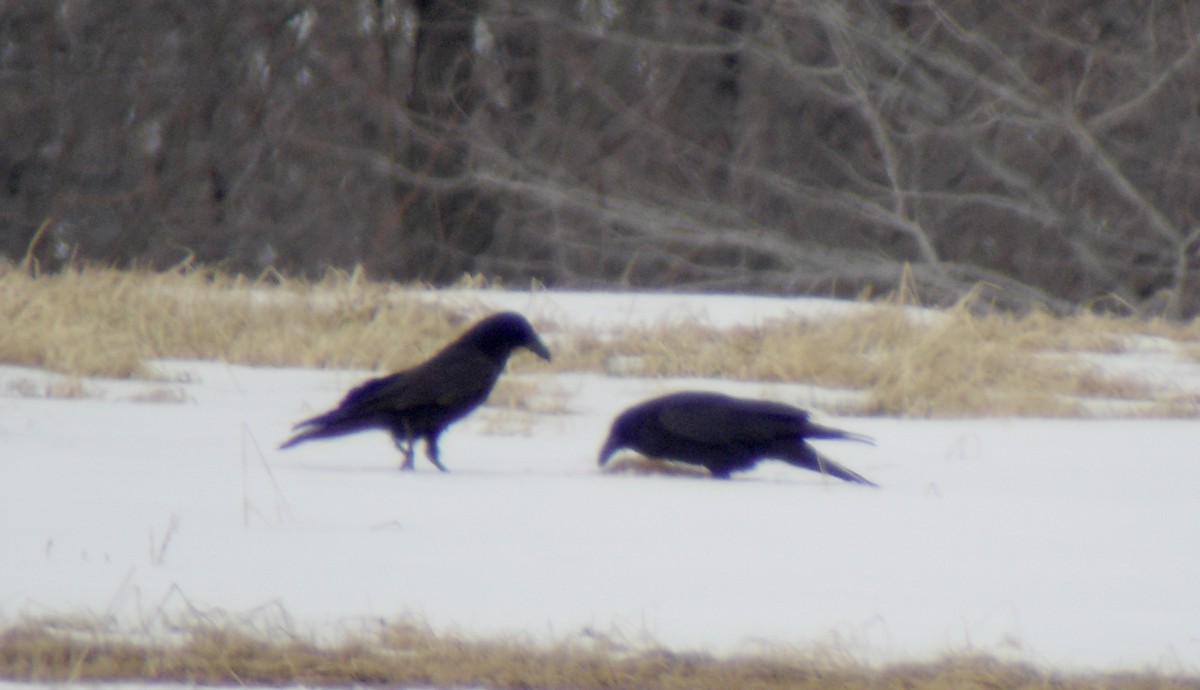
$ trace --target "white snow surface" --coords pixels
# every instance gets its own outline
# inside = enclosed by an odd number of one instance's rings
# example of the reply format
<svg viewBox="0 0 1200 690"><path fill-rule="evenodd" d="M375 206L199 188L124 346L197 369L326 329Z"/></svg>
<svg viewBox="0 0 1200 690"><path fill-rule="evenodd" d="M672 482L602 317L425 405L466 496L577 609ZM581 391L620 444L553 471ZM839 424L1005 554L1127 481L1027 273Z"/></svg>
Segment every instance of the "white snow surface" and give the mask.
<svg viewBox="0 0 1200 690"><path fill-rule="evenodd" d="M397 472L398 454L384 432L374 432L277 451L293 423L335 404L348 388L375 372L254 368L207 362L158 362L169 382L88 380L89 397L74 400L28 396L57 377L37 370L0 366L0 624L43 615L98 616L138 632L173 617L230 615L330 638L392 620L418 620L438 630L480 636L518 634L538 641L594 635L722 654L774 649L830 650L870 663L919 660L959 651L980 651L1066 670L1147 670L1200 674L1200 420L943 420L823 417L823 422L876 437L877 445L818 441L821 451L881 485L879 489L854 486L770 461L729 481L600 474L595 457L615 413L653 394L692 387L757 395L817 409L830 392L804 387L710 380L648 380L586 375L524 374L567 392L566 412L528 414L486 406L442 435L442 458L452 472L442 475L419 455L417 472ZM719 327L858 307L834 302L737 297L463 291L438 297L474 310L516 308L539 320L579 329L698 316ZM1152 351L1112 365L1200 387L1197 364ZM149 390L181 393L182 402L137 402Z"/></svg>

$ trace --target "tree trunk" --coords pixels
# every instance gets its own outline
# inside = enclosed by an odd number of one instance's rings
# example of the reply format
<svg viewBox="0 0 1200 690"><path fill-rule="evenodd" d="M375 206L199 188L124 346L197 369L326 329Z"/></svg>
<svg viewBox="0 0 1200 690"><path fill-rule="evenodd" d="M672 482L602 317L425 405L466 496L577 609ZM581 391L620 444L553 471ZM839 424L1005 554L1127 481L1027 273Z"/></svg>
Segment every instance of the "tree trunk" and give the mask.
<svg viewBox="0 0 1200 690"><path fill-rule="evenodd" d="M398 274L437 282L451 280L474 269L474 259L491 245L496 213L495 202L473 184L468 140L479 100L474 83L475 48L474 39L479 4L470 0L425 0L415 3L418 14L412 85L408 103L415 126L407 145L407 166L418 178L401 205L401 243L406 255L394 257Z"/></svg>

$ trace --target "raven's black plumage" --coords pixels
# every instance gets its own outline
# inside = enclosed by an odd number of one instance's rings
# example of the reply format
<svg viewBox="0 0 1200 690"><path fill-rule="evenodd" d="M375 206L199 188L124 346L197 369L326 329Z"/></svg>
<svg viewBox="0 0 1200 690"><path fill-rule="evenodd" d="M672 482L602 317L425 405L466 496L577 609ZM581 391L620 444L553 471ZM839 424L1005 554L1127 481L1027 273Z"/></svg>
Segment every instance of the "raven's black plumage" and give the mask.
<svg viewBox="0 0 1200 690"><path fill-rule="evenodd" d="M869 437L813 424L806 411L781 403L737 398L709 392L682 392L649 400L626 410L615 419L599 456L601 467L620 448L630 448L649 457L678 461L704 466L717 478L728 478L732 472L748 470L765 458L780 459L794 466L823 473L846 481L875 486L869 480L821 456L807 443L805 439L845 439L874 443Z"/></svg>
<svg viewBox="0 0 1200 690"><path fill-rule="evenodd" d="M400 469L413 469L414 442L424 438L428 458L439 470L446 471L439 459L438 438L447 426L471 412L486 399L501 374L512 351L523 346L547 361L552 355L524 317L511 311L484 318L426 362L395 374L370 380L351 390L335 409L299 423L293 428L299 432L279 447L285 449L309 440L340 436L369 429L388 430L405 458Z"/></svg>

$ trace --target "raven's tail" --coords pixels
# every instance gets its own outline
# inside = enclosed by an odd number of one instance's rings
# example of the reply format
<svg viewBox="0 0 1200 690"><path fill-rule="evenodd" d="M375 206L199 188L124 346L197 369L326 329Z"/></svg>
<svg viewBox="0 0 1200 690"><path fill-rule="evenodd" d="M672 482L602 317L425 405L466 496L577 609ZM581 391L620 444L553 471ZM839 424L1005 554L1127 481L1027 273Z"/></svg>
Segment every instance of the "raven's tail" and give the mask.
<svg viewBox="0 0 1200 690"><path fill-rule="evenodd" d="M803 433L803 438L821 439L850 440L875 445L874 438L865 435L809 423Z"/></svg>
<svg viewBox="0 0 1200 690"><path fill-rule="evenodd" d="M340 436L364 430L372 425L371 420L358 417L346 416L339 410L335 410L300 422L294 426L293 430L300 431L279 446L280 451L307 441Z"/></svg>
<svg viewBox="0 0 1200 690"><path fill-rule="evenodd" d="M874 487L878 485L853 471L825 457L805 442L801 441L792 451L783 455L781 459L794 466L813 471L849 482ZM871 441L866 437L853 438L859 435L850 436L817 436L813 438L852 438L852 440L862 440Z"/></svg>

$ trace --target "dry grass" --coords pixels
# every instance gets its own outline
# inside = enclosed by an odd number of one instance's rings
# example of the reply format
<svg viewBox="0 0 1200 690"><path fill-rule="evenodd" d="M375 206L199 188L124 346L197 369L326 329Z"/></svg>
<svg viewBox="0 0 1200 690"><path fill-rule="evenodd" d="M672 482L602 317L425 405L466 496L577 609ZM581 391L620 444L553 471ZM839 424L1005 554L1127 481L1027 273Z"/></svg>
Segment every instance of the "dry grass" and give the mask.
<svg viewBox="0 0 1200 690"><path fill-rule="evenodd" d="M702 478L708 478L712 474L706 469L695 465L628 454L623 454L618 456L603 467L602 472L606 474L628 474L638 476L676 476Z"/></svg>
<svg viewBox="0 0 1200 690"><path fill-rule="evenodd" d="M518 355L510 366L519 371L585 371L653 377L693 376L771 382L798 382L866 392L864 404L838 409L839 413L934 417L993 415L1088 416L1090 399L1123 401L1112 414L1154 416L1200 416L1200 398L1193 394L1114 376L1086 362L1083 353L1122 353L1149 336L1174 345L1182 357L1200 358L1200 325L1083 315L1064 319L1041 313L1018 316L976 314L970 298L946 312L915 314L904 297L875 303L837 318L777 320L752 328L717 329L688 319L605 334L562 332L556 323L534 324L551 337L556 360L549 364ZM322 281L306 282L273 275L251 281L201 269L156 273L88 267L36 277L16 268L0 266L0 320L11 325L0 331L0 361L42 367L72 376L153 377L146 363L155 358L203 358L257 365L319 366L395 370L419 362L456 335L480 313L465 314L441 304L434 290L369 281L360 273L332 273ZM530 415L565 409L566 394L544 389L550 377L540 378L541 392L498 388L492 406Z"/></svg>
<svg viewBox="0 0 1200 690"><path fill-rule="evenodd" d="M488 406L503 409L519 411L537 415L565 414L569 409L568 405L571 395L567 389L545 374L531 377L502 377L487 399Z"/></svg>
<svg viewBox="0 0 1200 690"><path fill-rule="evenodd" d="M778 688L945 690L977 688L1050 688L1065 690L1102 687L1113 690L1200 689L1200 679L1147 672L1100 675L1064 675L975 655L959 655L938 661L873 668L847 660L788 651L723 658L700 653L677 653L658 648L633 649L601 637L585 637L544 646L519 639L474 640L435 633L418 624L387 624L374 634L351 637L325 646L292 635L252 633L237 625L184 625L173 643L140 639L79 621L31 620L0 632L0 678L41 683L130 680L215 685L248 684L338 686L363 685L508 688L570 688L583 690L617 688L716 690L768 690Z"/></svg>
<svg viewBox="0 0 1200 690"><path fill-rule="evenodd" d="M884 303L839 318L778 320L755 327L717 330L691 321L665 327L626 330L607 340L593 336L578 338L569 365L618 375L700 377L777 382L804 382L826 387L866 391L865 404L842 409L838 413L936 417L1003 415L1063 417L1088 416L1085 399L1111 399L1143 403L1122 412L1165 417L1200 416L1200 397L1112 375L1077 356L1086 352L1113 353L1124 351L1133 336L1146 333L1186 343L1188 329L1087 315L1063 320L1039 312L1019 317L1000 314L975 316L968 300L953 309L919 318L902 304Z"/></svg>
<svg viewBox="0 0 1200 690"><path fill-rule="evenodd" d="M483 433L500 436L526 436L531 434L539 417L566 414L569 410L568 404L572 393L551 377L544 375L520 377L507 376L501 378L487 399L485 407L475 414L484 419Z"/></svg>
<svg viewBox="0 0 1200 690"><path fill-rule="evenodd" d="M129 396L128 400L132 402L160 404L169 403L184 403L189 400L187 395L182 388L178 387L157 386L142 390Z"/></svg>
<svg viewBox="0 0 1200 690"><path fill-rule="evenodd" d="M76 376L54 378L45 382L39 383L27 377L15 379L7 383L6 389L18 397L28 398L69 399L95 398L100 396Z"/></svg>
<svg viewBox="0 0 1200 690"><path fill-rule="evenodd" d="M0 361L41 367L73 375L118 377L147 376L146 360L162 357L216 359L248 364L346 367L394 369L424 358L466 326L464 317L424 300L404 298L412 289L368 281L359 274L333 273L315 284L272 276L253 281L204 270L158 273L89 268L33 277L20 270L0 268L0 321L9 324L0 334Z"/></svg>

